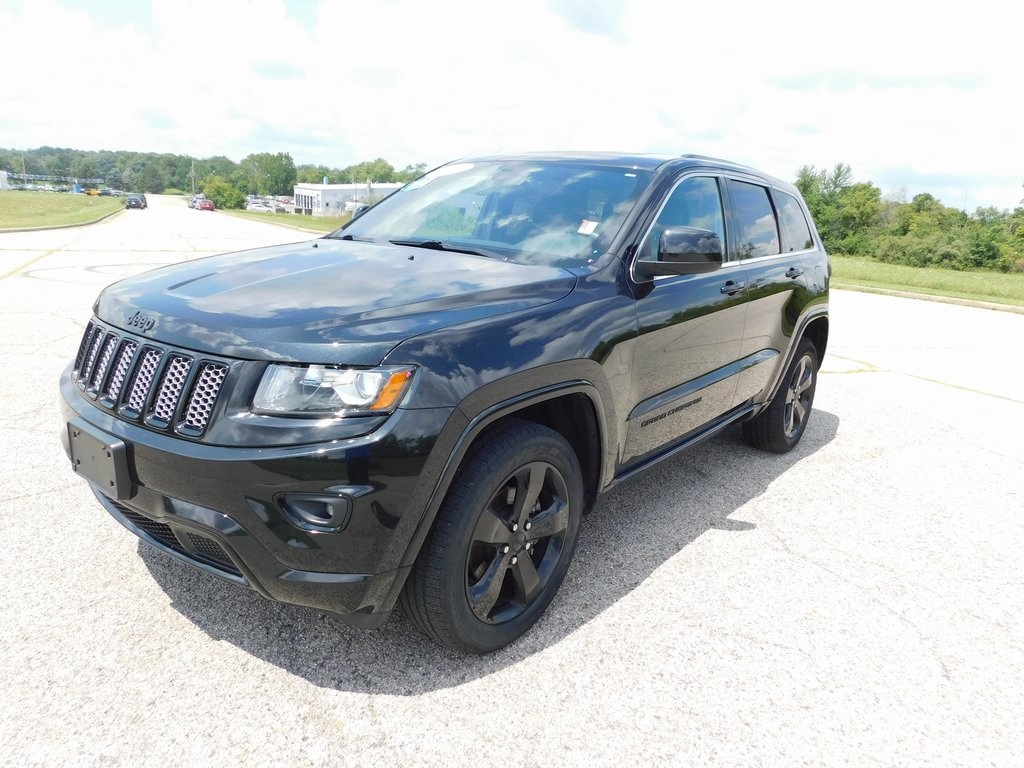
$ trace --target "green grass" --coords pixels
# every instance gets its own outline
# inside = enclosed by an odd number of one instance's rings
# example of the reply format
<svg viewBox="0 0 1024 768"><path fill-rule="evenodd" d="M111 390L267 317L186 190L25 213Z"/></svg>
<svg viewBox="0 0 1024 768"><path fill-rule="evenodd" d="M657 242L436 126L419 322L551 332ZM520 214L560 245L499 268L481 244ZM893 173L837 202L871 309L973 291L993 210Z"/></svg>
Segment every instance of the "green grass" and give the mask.
<svg viewBox="0 0 1024 768"><path fill-rule="evenodd" d="M39 227L50 227L90 223L124 207L122 198L90 196L78 194L6 190L0 193L0 230Z"/></svg>
<svg viewBox="0 0 1024 768"><path fill-rule="evenodd" d="M262 213L258 212L229 210L227 212L233 215L249 219L284 225L313 232L319 232L326 233L336 230L351 218L347 215L340 217L319 217L281 213Z"/></svg>
<svg viewBox="0 0 1024 768"><path fill-rule="evenodd" d="M836 256L832 255L833 275L832 285L837 288L858 288L891 290L1013 305L1024 306L1024 274L989 271L960 271L932 268L922 268L883 263L871 259Z"/></svg>

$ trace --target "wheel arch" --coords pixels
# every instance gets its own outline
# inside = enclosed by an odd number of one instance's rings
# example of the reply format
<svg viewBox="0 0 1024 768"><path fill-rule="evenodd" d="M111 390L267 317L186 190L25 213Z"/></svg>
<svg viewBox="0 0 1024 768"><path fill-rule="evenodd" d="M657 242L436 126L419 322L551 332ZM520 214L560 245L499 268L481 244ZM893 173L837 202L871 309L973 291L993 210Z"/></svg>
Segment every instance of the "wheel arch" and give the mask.
<svg viewBox="0 0 1024 768"><path fill-rule="evenodd" d="M803 338L808 338L815 346L818 358L819 366L824 358L827 346L829 331L829 318L827 314L819 314L811 319L805 326L802 335Z"/></svg>
<svg viewBox="0 0 1024 768"><path fill-rule="evenodd" d="M815 347L820 367L827 346L829 326L828 307L824 306L817 311L805 316L792 337L783 362L779 367L768 391L768 395L747 420L754 417L760 412L768 407L784 382L785 375L803 339L807 338Z"/></svg>
<svg viewBox="0 0 1024 768"><path fill-rule="evenodd" d="M600 483L602 455L603 434L594 400L585 392L577 391L564 393L500 415L487 423L486 427L476 435L466 455L472 454L472 446L477 444L489 431L497 428L508 419L518 419L544 425L561 434L572 447L580 465L584 490L584 512L590 511L596 499Z"/></svg>
<svg viewBox="0 0 1024 768"><path fill-rule="evenodd" d="M584 491L584 513L592 508L602 483L604 446L607 438L602 398L596 387L586 380L574 380L542 388L493 405L469 421L458 438L431 494L400 564L397 575L383 609L388 610L396 603L413 565L430 533L442 504L459 469L486 435L510 419L519 419L545 425L562 435L574 450L581 469Z"/></svg>

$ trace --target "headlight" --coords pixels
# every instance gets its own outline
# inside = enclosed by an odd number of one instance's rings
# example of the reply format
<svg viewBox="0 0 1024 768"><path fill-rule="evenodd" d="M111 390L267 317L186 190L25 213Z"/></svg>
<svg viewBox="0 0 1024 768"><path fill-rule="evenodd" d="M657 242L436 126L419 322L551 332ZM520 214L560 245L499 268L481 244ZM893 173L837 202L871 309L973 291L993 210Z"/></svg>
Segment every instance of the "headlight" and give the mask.
<svg viewBox="0 0 1024 768"><path fill-rule="evenodd" d="M407 367L381 367L370 369L347 368L316 365L296 366L275 364L268 367L257 390L253 402L254 411L266 414L323 416L327 415L344 416L388 413L394 410L412 378L413 370Z"/></svg>

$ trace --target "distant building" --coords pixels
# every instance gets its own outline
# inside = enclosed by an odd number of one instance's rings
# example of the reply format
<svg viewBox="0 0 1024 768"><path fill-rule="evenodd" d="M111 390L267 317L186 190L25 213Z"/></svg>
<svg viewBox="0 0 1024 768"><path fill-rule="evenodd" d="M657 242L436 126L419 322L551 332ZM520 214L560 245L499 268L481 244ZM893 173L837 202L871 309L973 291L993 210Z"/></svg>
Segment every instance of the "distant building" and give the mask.
<svg viewBox="0 0 1024 768"><path fill-rule="evenodd" d="M353 212L359 205L375 203L391 194L404 185L400 183L380 183L369 182L361 184L327 184L299 183L294 186L294 203L295 213L318 216L338 216L345 212Z"/></svg>

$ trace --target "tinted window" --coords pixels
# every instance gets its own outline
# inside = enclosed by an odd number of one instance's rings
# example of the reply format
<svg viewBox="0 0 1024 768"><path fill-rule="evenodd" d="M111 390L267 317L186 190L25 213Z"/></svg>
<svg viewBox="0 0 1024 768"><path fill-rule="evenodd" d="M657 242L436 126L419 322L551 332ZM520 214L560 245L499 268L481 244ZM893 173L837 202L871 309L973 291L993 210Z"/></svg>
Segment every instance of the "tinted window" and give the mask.
<svg viewBox="0 0 1024 768"><path fill-rule="evenodd" d="M733 207L733 219L737 228L731 250L733 258L741 259L780 254L778 227L767 189L757 185L729 180L730 199Z"/></svg>
<svg viewBox="0 0 1024 768"><path fill-rule="evenodd" d="M798 201L790 195L776 191L774 194L779 213L783 238L783 250L789 252L809 249L813 247L813 242L807 222L802 209Z"/></svg>
<svg viewBox="0 0 1024 768"><path fill-rule="evenodd" d="M716 179L711 177L691 177L680 182L669 196L645 242L643 258L656 259L660 237L665 229L673 227L692 227L708 230L717 233L723 244L725 240L724 221L719 188Z"/></svg>

